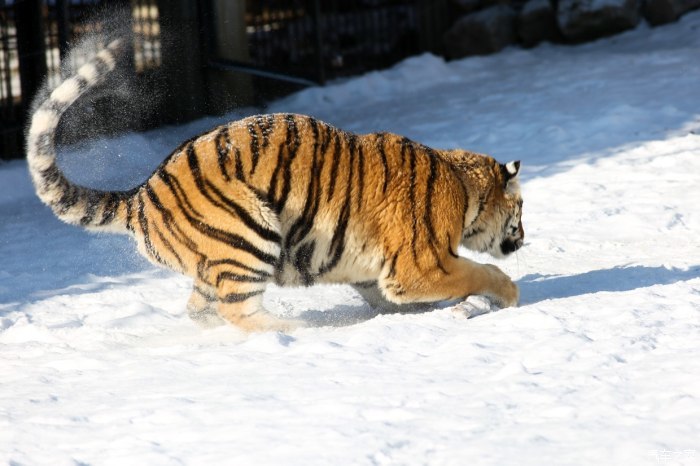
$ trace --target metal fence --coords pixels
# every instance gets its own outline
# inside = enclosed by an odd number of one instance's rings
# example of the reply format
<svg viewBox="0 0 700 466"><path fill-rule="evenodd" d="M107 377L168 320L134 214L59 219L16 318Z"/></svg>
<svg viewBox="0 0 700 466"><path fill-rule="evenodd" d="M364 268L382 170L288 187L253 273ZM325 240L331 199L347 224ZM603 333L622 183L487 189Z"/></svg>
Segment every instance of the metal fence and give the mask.
<svg viewBox="0 0 700 466"><path fill-rule="evenodd" d="M236 59L225 58L221 52L221 44L209 44L209 64L216 68L240 71L301 83L323 83L330 79L352 75L369 70L386 67L410 55L427 50L439 50L439 38L431 37L433 32L430 27L446 19L447 2L438 0L250 0L245 2L246 53Z"/></svg>
<svg viewBox="0 0 700 466"><path fill-rule="evenodd" d="M45 78L51 87L61 81L61 65L71 42L88 32L98 32L106 28L109 18L96 14L96 10L108 3L112 9L121 4L131 15L134 34L134 65L139 74L144 74L160 65L160 43L158 19L157 0L33 0L3 0L0 4L0 114L2 118L0 128L0 158L22 157L23 131L32 97ZM77 66L83 57L75 55L72 59Z"/></svg>
<svg viewBox="0 0 700 466"><path fill-rule="evenodd" d="M272 88L286 92L297 86L323 83L330 79L388 66L405 57L426 50L437 50L435 30L441 32L448 0L0 0L0 158L22 157L22 135L31 98L46 75L51 85L61 80L61 64L71 42L85 32L99 31L109 26L109 18L92 13L103 6L118 4L129 11L134 34L133 63L135 79L155 78L153 82L170 87L170 95L177 95L179 100L165 101L161 114L172 116L146 122L145 126L156 124L160 121L178 121L177 117L192 118L207 112L224 110L212 103L213 88L230 85L221 75L246 75L256 104L276 93L266 92ZM181 40L163 40L161 25L167 24ZM287 87L270 84L270 79L291 84Z"/></svg>
<svg viewBox="0 0 700 466"><path fill-rule="evenodd" d="M17 139L14 134L16 131L15 127L21 116L21 95L19 73L19 63L17 41L16 19L14 10L8 7L3 3L0 9L0 154L7 157L11 151L16 151Z"/></svg>

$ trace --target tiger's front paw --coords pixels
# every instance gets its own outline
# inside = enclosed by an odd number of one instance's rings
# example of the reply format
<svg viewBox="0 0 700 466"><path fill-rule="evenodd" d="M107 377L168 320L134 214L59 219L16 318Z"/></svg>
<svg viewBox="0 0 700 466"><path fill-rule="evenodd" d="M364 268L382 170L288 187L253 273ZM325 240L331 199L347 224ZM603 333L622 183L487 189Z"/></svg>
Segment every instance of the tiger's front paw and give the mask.
<svg viewBox="0 0 700 466"><path fill-rule="evenodd" d="M516 284L509 279L507 283L503 289L503 297L500 301L501 307L517 307L519 300L519 290Z"/></svg>
<svg viewBox="0 0 700 466"><path fill-rule="evenodd" d="M486 264L492 274L493 280L492 288L488 294L489 298L497 305L502 308L509 307L513 307L517 306L519 299L519 290L516 284L511 280L509 276L496 266L491 264Z"/></svg>

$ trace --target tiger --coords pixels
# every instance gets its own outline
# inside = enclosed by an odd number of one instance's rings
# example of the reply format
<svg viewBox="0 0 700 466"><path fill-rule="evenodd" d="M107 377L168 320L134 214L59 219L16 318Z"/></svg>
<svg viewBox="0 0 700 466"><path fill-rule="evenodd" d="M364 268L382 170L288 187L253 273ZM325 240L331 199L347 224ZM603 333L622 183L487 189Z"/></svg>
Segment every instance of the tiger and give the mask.
<svg viewBox="0 0 700 466"><path fill-rule="evenodd" d="M522 201L519 182L520 161L501 164L489 156L459 149L437 150L389 132L355 135L309 116L285 113L255 115L225 124L183 142L137 188L121 191L101 191L70 182L56 162L56 133L61 116L84 93L103 82L125 54L126 40L122 37L112 40L62 83L38 96L26 136L27 162L37 196L64 222L91 230L127 234L135 240L139 252L153 263L193 278L193 289L186 306L188 314L196 323L228 323L247 332L290 331L305 323L269 312L263 305L263 293L270 282L282 286L310 286L316 284L349 284L374 306L401 310L405 305L467 299L469 295L484 295L500 308L518 305L519 287L496 265L479 263L457 254L459 246L501 258L523 246Z"/></svg>

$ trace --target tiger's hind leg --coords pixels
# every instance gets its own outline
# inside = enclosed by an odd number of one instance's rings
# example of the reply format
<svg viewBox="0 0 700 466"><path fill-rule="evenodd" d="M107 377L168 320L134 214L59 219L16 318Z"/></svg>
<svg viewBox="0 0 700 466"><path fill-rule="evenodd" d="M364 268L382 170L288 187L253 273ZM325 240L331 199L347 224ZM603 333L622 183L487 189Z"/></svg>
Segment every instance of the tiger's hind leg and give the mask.
<svg viewBox="0 0 700 466"><path fill-rule="evenodd" d="M279 260L281 238L279 221L276 215L263 200L244 183L233 181L219 188L201 178L185 206L190 216L188 228L198 239L196 245L199 256L196 267L191 268L191 272L195 277L195 289L190 300L193 317L208 320L212 310L225 322L249 332L264 331L289 331L296 327L296 323L278 317L265 310L262 303L262 296L268 283L273 282L273 274ZM206 218L206 223L198 222L199 218Z"/></svg>
<svg viewBox="0 0 700 466"><path fill-rule="evenodd" d="M208 260L203 264L199 282L209 283L201 290L205 292L199 294L196 287L192 299L207 301L207 305L204 309L207 313L213 306L219 318L247 332L270 331L290 331L299 326L297 322L278 317L266 310L263 305L263 294L267 286L273 279L273 264L277 258L273 248L268 248L263 259L256 258L255 254L233 249L228 259ZM200 294L200 298L194 295Z"/></svg>
<svg viewBox="0 0 700 466"><path fill-rule="evenodd" d="M218 301L216 290L215 288L200 280L195 280L193 291L187 304L187 309L189 317L200 326L207 328L219 326L226 323L217 313Z"/></svg>
<svg viewBox="0 0 700 466"><path fill-rule="evenodd" d="M199 277L195 281L195 286L188 305L188 310L192 319L204 326L210 326L222 323L229 323L247 332L266 331L290 331L299 326L297 322L278 317L270 313L263 307L262 298L267 285L273 279L272 274L273 270L269 262L258 261L250 255L239 251L233 251L230 259L206 260L200 267ZM272 260L272 256L266 259Z"/></svg>
<svg viewBox="0 0 700 466"><path fill-rule="evenodd" d="M299 327L299 322L279 317L272 314L263 307L262 298L263 290L244 291L234 283L228 282L218 288L218 313L223 319L247 332L277 331L288 332Z"/></svg>

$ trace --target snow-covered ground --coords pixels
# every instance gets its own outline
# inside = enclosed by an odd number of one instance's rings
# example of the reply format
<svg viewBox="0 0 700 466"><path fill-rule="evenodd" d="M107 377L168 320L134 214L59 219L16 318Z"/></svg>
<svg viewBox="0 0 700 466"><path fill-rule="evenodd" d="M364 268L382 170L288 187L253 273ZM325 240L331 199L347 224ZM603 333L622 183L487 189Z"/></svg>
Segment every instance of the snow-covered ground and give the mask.
<svg viewBox="0 0 700 466"><path fill-rule="evenodd" d="M411 58L389 70L301 93L273 104L269 110L308 113L353 131L391 130L437 148L462 147L489 153L502 160L522 159L526 247L499 265L519 282L522 306L468 318L444 307L425 314L377 315L348 288L271 289L264 298L272 310L301 316L315 326L286 335L271 333L246 336L229 327L201 331L184 314L190 280L149 266L125 237L92 235L61 223L35 198L23 162L0 164L0 462L13 465L342 464L485 464L489 465L598 464L633 465L700 464L700 15L697 11L673 25L652 29L645 26L620 36L579 47L545 46L446 63L430 55ZM210 118L185 126L95 142L63 153L64 165L74 180L110 188L134 186L183 138L219 121Z"/></svg>

